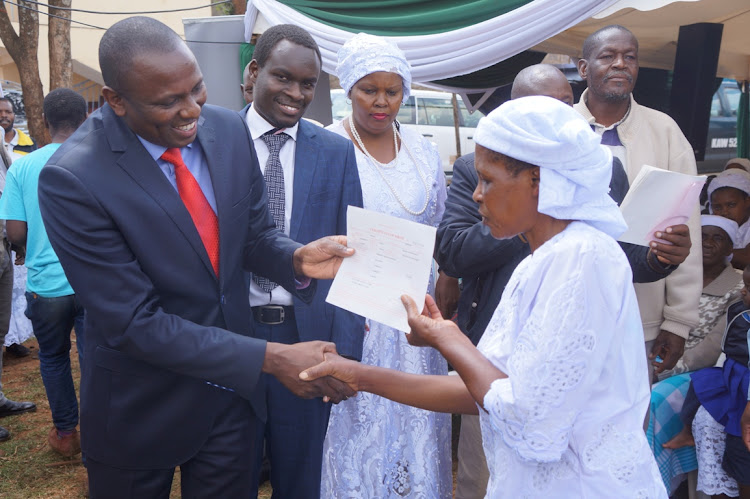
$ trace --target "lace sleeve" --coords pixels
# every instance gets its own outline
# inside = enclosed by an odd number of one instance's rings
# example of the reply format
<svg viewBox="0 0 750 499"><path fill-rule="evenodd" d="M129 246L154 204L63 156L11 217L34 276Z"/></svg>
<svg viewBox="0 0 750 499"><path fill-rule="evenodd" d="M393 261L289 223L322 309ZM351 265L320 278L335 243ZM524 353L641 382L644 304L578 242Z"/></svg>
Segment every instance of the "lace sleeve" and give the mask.
<svg viewBox="0 0 750 499"><path fill-rule="evenodd" d="M525 295L532 284L536 284L536 293L531 297L524 296L520 301L518 325L520 329L515 339L507 364L509 378L495 381L485 396L484 405L489 414L491 423L507 444L526 460L544 462L558 461L567 447L574 421L581 412L595 409L587 406L593 384L607 382L602 376L613 337L624 332L617 330L619 311L623 305L625 285L617 286L612 283L630 282L629 271L620 268L627 263L604 255L592 249L578 253L558 252L556 257L550 256L545 265L537 266L533 275L526 283Z"/></svg>

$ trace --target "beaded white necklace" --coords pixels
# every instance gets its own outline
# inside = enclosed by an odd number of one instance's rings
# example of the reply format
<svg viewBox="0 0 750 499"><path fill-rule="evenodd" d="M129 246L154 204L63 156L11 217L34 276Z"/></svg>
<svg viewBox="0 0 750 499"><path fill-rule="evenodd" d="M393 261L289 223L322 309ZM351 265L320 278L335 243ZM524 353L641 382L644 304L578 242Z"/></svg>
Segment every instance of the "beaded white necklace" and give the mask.
<svg viewBox="0 0 750 499"><path fill-rule="evenodd" d="M396 127L395 122L392 125L394 136L394 147L396 155L396 161L398 160L398 139L401 139L401 143L412 161L425 190L425 200L422 207L419 211L415 211L409 208L401 198L397 191L389 182L380 168L386 169L395 167L396 162L391 166L380 162L372 156L365 146L360 136L357 131L352 118L351 114L347 119L351 131L356 143L360 149L370 161L373 166L402 208L410 214L416 216L422 215L425 212L429 202L429 195L430 191L427 177L420 167L413 154Z"/></svg>

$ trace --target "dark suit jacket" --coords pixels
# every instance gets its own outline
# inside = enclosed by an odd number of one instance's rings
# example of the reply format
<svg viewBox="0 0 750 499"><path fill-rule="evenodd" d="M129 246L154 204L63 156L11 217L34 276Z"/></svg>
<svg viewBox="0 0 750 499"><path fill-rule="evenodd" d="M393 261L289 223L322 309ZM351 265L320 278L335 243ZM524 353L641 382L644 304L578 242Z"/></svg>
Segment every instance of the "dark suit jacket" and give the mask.
<svg viewBox="0 0 750 499"><path fill-rule="evenodd" d="M216 198L220 237L220 274L217 279L198 233L180 197L132 131L107 105L97 111L59 148L40 174L39 201L47 233L71 284L86 311L86 345L81 387L81 422L83 451L94 460L122 468L168 468L185 461L200 449L216 417L214 406L227 392L208 383L222 386L249 400L259 417L265 417L264 401L252 399L265 355L265 342L251 337L248 297L243 270L261 270L288 289L295 290L292 257L297 244L276 230L267 208L266 191L247 128L236 112L205 105L198 123L197 138L206 156ZM298 293L310 299L314 285Z"/></svg>
<svg viewBox="0 0 750 499"><path fill-rule="evenodd" d="M363 207L362 192L357 169L356 158L352 142L334 133L319 127L302 119L299 123L296 145L293 187L293 205L290 228L290 238L304 244L329 235L346 234L346 212L349 205ZM361 360L365 321L362 317L324 302L333 281L320 281L312 302L308 304L298 298L294 299L295 314L298 333L301 341L321 340L335 342L339 354ZM250 105L239 112L244 121Z"/></svg>
<svg viewBox="0 0 750 499"><path fill-rule="evenodd" d="M529 246L516 237L502 240L493 238L486 226L482 223L477 204L472 199L473 192L477 185L478 178L474 165L474 153L458 158L454 165L452 182L448 193L445 212L437 232L436 258L441 270L454 277L461 277L463 285L458 304L458 324L476 346L501 299L503 291L516 267L530 252ZM651 282L666 277L674 268L659 270L652 269L646 259L649 248L627 243L620 243L631 265L634 282ZM620 162L615 157L609 195L619 204L623 199L629 187L626 174Z"/></svg>

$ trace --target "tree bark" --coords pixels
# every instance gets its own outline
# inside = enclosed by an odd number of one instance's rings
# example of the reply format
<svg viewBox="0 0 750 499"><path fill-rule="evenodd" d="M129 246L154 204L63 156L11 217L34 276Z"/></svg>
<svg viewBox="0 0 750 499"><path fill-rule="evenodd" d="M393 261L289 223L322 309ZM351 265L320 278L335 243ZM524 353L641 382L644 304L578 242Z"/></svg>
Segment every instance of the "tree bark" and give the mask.
<svg viewBox="0 0 750 499"><path fill-rule="evenodd" d="M0 4L0 38L14 61L19 71L23 95L23 101L25 109L28 127L30 134L40 147L49 143L49 137L43 122L43 86L39 75L38 52L38 44L39 24L36 4L31 4L23 0L19 0L19 33L16 33L8 15L4 2Z"/></svg>
<svg viewBox="0 0 750 499"><path fill-rule="evenodd" d="M247 5L247 0L232 0L233 8L234 6L234 12L232 12L236 15L244 15L246 11Z"/></svg>
<svg viewBox="0 0 750 499"><path fill-rule="evenodd" d="M72 0L49 0L49 13L66 19L61 19L50 16L48 31L49 55L50 79L50 91L59 88L70 88L72 85L72 79L71 32L71 25L70 21L71 11L67 10L60 10L51 7L63 7L70 8L72 4Z"/></svg>

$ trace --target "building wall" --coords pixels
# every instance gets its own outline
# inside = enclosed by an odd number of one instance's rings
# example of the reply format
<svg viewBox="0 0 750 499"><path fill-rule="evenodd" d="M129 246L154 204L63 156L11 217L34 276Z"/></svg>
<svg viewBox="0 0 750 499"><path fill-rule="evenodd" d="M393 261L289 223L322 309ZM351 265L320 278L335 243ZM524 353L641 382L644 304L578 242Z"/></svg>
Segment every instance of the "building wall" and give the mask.
<svg viewBox="0 0 750 499"><path fill-rule="evenodd" d="M74 84L89 80L102 85L98 62L98 45L104 30L88 27L79 24L71 23L71 50L74 63ZM76 0L72 6L76 9L113 12L133 12L167 10L182 8L198 7L209 4L210 0L181 0L177 2L173 0L109 0L105 2L98 0ZM39 46L39 54L40 76L46 93L49 89L49 58L47 34L49 17L40 13ZM182 21L182 17L194 17L211 16L211 7L205 7L195 10L144 15L161 20L184 38L184 31ZM127 14L119 15L104 15L76 12L72 12L72 20L106 28L130 15ZM0 41L0 79L19 81L18 70ZM8 9L12 20L18 16L10 5ZM40 11L46 12L46 7L39 7ZM18 30L18 24L13 24Z"/></svg>

